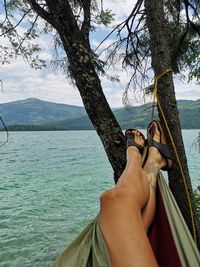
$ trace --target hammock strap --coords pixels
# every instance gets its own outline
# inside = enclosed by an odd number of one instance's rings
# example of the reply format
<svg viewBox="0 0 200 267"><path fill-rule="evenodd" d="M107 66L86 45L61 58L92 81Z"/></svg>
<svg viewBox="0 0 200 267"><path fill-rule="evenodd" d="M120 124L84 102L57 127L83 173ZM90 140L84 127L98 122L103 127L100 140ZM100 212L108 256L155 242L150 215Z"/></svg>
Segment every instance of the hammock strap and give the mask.
<svg viewBox="0 0 200 267"><path fill-rule="evenodd" d="M153 94L153 107L152 118L154 114L154 107L157 105L161 113L163 119L172 144L175 155L178 162L185 189L189 207L192 222L193 236L194 240L197 245L196 229L195 226L195 222L194 215L192 207L192 202L189 193L187 185L186 179L181 162L178 154L177 149L175 144L170 130L167 122L166 117L162 108L159 100L157 95L158 85L158 81L165 75L169 75L173 73L172 69L166 69L165 71L153 79L155 79L155 84Z"/></svg>

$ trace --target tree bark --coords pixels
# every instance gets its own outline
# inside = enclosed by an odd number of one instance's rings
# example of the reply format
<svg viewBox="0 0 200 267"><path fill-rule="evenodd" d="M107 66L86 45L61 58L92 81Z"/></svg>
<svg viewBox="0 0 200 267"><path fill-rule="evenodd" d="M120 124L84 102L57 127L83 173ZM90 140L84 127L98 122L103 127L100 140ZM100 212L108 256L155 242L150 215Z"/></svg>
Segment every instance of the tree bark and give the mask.
<svg viewBox="0 0 200 267"><path fill-rule="evenodd" d="M102 89L101 83L94 66L94 60L89 41L90 17L90 12L88 8L88 3L86 0L84 8L85 14L84 22L80 30L75 17L73 14L69 1L61 0L57 1L50 0L46 1L48 7L48 21L58 32L68 59L70 73L74 79L81 96L85 108L104 146L107 156L114 171L114 178L116 183L125 168L126 156L125 152L126 148L124 135L106 99ZM36 5L33 5L35 1L29 0L32 7L37 14L38 10L40 14L46 21L46 12L43 17L41 10L39 10Z"/></svg>
<svg viewBox="0 0 200 267"><path fill-rule="evenodd" d="M183 141L175 95L173 80L172 75L165 75L158 83L158 98L165 115L177 149L183 169L190 198L192 202L192 206L196 231L196 235L199 248L200 246L200 228L193 199L193 193L191 183ZM152 61L152 66L156 77L167 69L171 68L170 55L170 50L168 45L165 24L165 18L163 6L163 0L145 0L145 7L147 20L146 20L149 31ZM159 116L168 142L173 156L173 169L168 172L169 176L169 184L183 215L192 235L194 236L191 215L186 191L183 180L177 160L175 156L171 142L166 130L160 109L159 111Z"/></svg>
<svg viewBox="0 0 200 267"><path fill-rule="evenodd" d="M125 165L125 139L121 129L115 117L108 104L102 89L101 83L99 78L95 70L90 54L90 50L88 42L83 40L85 39L80 36L74 36L69 40L69 36L66 34L60 34L61 39L65 50L68 56L68 59L70 63L70 69L75 80L77 87L79 90L84 106L104 146L107 155L112 167L113 167L115 180L116 182L122 173L124 169Z"/></svg>
<svg viewBox="0 0 200 267"><path fill-rule="evenodd" d="M80 93L83 103L90 118L103 144L109 160L114 171L115 181L119 178L125 167L125 138L108 104L103 92L100 80L96 72L94 65L94 61L89 41L90 17L90 12L88 8L87 1L83 1L85 16L81 30L77 23L77 19L73 14L69 1L63 0L45 0L49 10L43 12L35 0L28 0L33 9L37 13L54 27L59 34L69 62L69 69ZM147 19L147 24L149 29L152 57L152 63L156 76L171 66L169 49L165 32L163 4L163 0L145 0L145 4ZM160 80L158 90L158 96L163 109L175 142L182 164L191 200L193 200L192 190L183 143L174 90L173 81L171 76L165 76ZM192 233L191 216L188 205L188 200L185 192L185 188L176 158L174 156L174 168L169 173L169 180L170 186L175 197L189 227ZM200 240L199 224L195 215L195 221L197 233L197 240ZM167 140L170 144L170 148L173 155L173 150L168 135ZM161 114L160 115L161 120L165 133L167 135ZM194 206L193 211L196 215Z"/></svg>

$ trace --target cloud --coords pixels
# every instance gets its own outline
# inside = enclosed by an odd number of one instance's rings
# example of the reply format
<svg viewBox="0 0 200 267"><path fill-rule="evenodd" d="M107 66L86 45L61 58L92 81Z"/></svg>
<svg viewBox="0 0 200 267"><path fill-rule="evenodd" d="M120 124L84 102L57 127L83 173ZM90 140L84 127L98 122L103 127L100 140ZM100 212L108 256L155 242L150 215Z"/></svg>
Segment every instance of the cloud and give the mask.
<svg viewBox="0 0 200 267"><path fill-rule="evenodd" d="M104 0L104 9L108 9L110 10L115 14L114 19L115 17L115 24L124 20L124 18L128 17L130 14L134 6L137 1L136 0L132 1L128 0L121 0L120 2L116 0Z"/></svg>
<svg viewBox="0 0 200 267"><path fill-rule="evenodd" d="M1 80L3 81L4 93L0 93L0 103L7 102L28 98L39 98L45 100L61 103L66 103L78 105L82 105L81 99L78 91L73 85L69 83L61 73L54 73L48 69L46 70L34 70L29 67L20 57L16 61L12 62L12 64L5 66L1 69L5 70L1 73Z"/></svg>
<svg viewBox="0 0 200 267"><path fill-rule="evenodd" d="M199 85L194 82L193 82L189 84L185 84L179 85L181 84L176 85L175 90L176 94L176 98L178 99L182 99L195 100L200 99L200 85Z"/></svg>
<svg viewBox="0 0 200 267"><path fill-rule="evenodd" d="M0 93L0 103L2 103L29 98L38 98L44 100L60 103L72 104L82 106L82 101L77 88L66 79L62 73L58 72L56 73L49 69L41 70L33 70L24 62L22 58L19 58L10 64L6 65L1 68L1 80L3 81L4 93ZM130 78L130 74L125 71L122 71L120 67L116 65L116 68L109 71L110 76L116 74L120 77L120 82L112 82L105 77L101 77L103 89L109 103L113 107L118 107L122 106L122 98L126 85ZM177 99L189 99L193 100L200 99L200 85L195 84L195 82L189 84L181 82L177 79L175 79L175 90ZM131 94L130 97L130 101L135 104L142 104L142 96L138 92L137 95ZM49 56L47 53L46 55L47 59Z"/></svg>
<svg viewBox="0 0 200 267"><path fill-rule="evenodd" d="M1 69L0 79L3 81L4 93L0 93L0 103L2 103L29 98L37 98L53 102L77 105L83 105L78 90L66 79L62 73L58 72L53 72L51 68L49 68L42 70L32 70L24 60L20 57L10 63L12 64L2 66ZM109 103L113 107L118 107L122 106L122 97L126 86L132 73L131 69L129 73L121 68L121 62L116 62L115 67L109 69L108 74L113 75L117 74L120 78L120 83L112 82L105 77L101 77L103 89ZM116 21L120 21L129 15L133 7L134 1L122 1L118 1L104 0L104 9L108 8L109 9L116 14ZM176 93L177 99L200 99L200 93L199 86L194 82L190 84L182 83L177 79L175 81ZM39 44L42 49L39 54L41 58L45 59L49 62L53 57L53 53L54 49L53 44L53 39L52 35L41 35L39 39ZM93 47L97 46L98 42L103 37L95 35L91 35L91 39ZM137 99L141 99L139 92L136 97L132 93L131 102L138 105ZM104 48L112 41L108 40L104 43L102 48ZM104 37L107 34L108 30L104 29ZM2 38L3 44L6 44L6 39Z"/></svg>

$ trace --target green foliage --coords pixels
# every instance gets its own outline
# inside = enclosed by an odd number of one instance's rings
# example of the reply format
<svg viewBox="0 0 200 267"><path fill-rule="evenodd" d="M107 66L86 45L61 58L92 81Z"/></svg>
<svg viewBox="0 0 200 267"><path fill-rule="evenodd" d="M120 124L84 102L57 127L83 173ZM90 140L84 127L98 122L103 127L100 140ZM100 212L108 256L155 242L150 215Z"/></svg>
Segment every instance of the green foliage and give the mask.
<svg viewBox="0 0 200 267"><path fill-rule="evenodd" d="M165 29L167 33L167 38L171 52L170 56L171 60L171 65L174 73L181 73L187 71L188 75L188 81L193 79L200 80L200 62L199 58L200 44L200 15L199 1L193 1L183 0L179 1L169 0L164 0L163 4L165 16ZM134 90L139 84L141 88L145 87L145 83L149 76L150 64L149 64L151 56L150 51L150 38L146 24L146 14L141 0L137 0L137 1L129 17L123 22L116 27L116 34L118 38L118 41L114 40L111 51L106 58L112 62L115 56L123 58L123 65L133 67L133 75L129 83L133 86ZM145 82L141 82L137 77L142 77Z"/></svg>
<svg viewBox="0 0 200 267"><path fill-rule="evenodd" d="M66 119L71 120L78 118L86 114L86 113L83 107L79 107L75 106L58 104L40 100L36 99L27 99L25 100L17 101L9 103L0 104L0 112L6 125L15 125L19 124L30 125L37 125L46 124L53 121L58 120L62 120Z"/></svg>
<svg viewBox="0 0 200 267"><path fill-rule="evenodd" d="M196 205L197 211L197 215L200 220L200 194L199 190L195 190L194 193L194 201Z"/></svg>
<svg viewBox="0 0 200 267"><path fill-rule="evenodd" d="M63 48L59 36L48 22L41 19L30 7L29 1L15 0L9 0L4 8L3 16L5 16L0 23L0 35L6 37L11 45L0 45L0 61L3 65L21 54L26 61L34 68L39 69L46 66L45 61L38 56L40 49L38 45L38 37L42 34L49 34L55 39L55 66L60 66L67 72L67 64L66 55L63 55ZM179 73L186 70L189 72L188 80L196 79L200 81L200 62L199 58L200 44L200 15L200 6L199 1L192 0L189 2L186 0L176 1L178 0L163 0L164 8L169 45L171 49L171 61L174 72ZM123 66L132 66L134 74L131 81L135 81L136 73L145 78L148 74L150 53L149 40L149 35L146 26L146 15L141 0L139 0L133 5L133 9L129 17L123 22L116 26L116 39L113 44L109 47L107 59L112 60L116 57L123 60ZM90 7L90 12L88 12L88 1L84 0L68 0L80 31L84 21L89 21L89 31L94 31L97 25L102 24L106 26L110 25L114 20L115 15L112 10L103 8L103 0L99 1L91 0ZM103 62L91 51L94 56L94 66L104 74L105 63L111 63L106 60ZM46 1L35 1L46 11L48 11L48 5ZM20 32L24 29L23 33Z"/></svg>
<svg viewBox="0 0 200 267"><path fill-rule="evenodd" d="M167 31L169 46L171 49L171 59L172 67L175 73L179 73L185 70L189 70L188 81L190 81L195 78L198 80L200 79L200 62L199 58L200 44L200 24L194 23L195 26L192 27L188 22L183 20L183 18L177 18L178 14L176 16L173 20L168 18L167 27Z"/></svg>
<svg viewBox="0 0 200 267"><path fill-rule="evenodd" d="M116 14L112 13L112 10L106 9L107 10L102 10L100 14L100 16L99 14L96 18L98 23L107 26L113 21L114 21L114 17L115 15Z"/></svg>
<svg viewBox="0 0 200 267"><path fill-rule="evenodd" d="M84 108L82 107L58 104L53 103L36 99L26 99L28 100L18 101L0 105L0 113L9 130L43 130L63 130L67 129L76 130L89 130L94 128ZM122 129L126 129L132 127L145 129L148 125L151 118L151 114L149 111L150 103L142 106L122 108L113 110L114 113ZM189 101L178 101L178 106L180 115L182 129L195 129L199 128L200 122L200 101Z"/></svg>
<svg viewBox="0 0 200 267"><path fill-rule="evenodd" d="M188 81L193 79L200 80L200 62L199 58L200 44L200 18L199 14L200 8L199 1L180 1L164 0L165 11L166 21L168 36L169 46L171 49L171 59L172 67L175 73L179 73L182 71L189 70Z"/></svg>
<svg viewBox="0 0 200 267"><path fill-rule="evenodd" d="M196 38L192 38L192 39L188 44L187 50L185 52L182 56L178 61L181 68L189 68L190 70L189 75L189 79L187 80L191 81L194 77L195 79L196 77L197 81L200 81L200 60L199 56L200 46L200 42L197 35Z"/></svg>
<svg viewBox="0 0 200 267"><path fill-rule="evenodd" d="M45 124L43 125L16 125L8 126L7 129L9 131L55 131L59 130L60 131L64 131L69 130L68 128L64 127L58 127L57 125L51 124ZM0 131L4 131L4 129L0 129Z"/></svg>
<svg viewBox="0 0 200 267"><path fill-rule="evenodd" d="M44 20L34 12L29 3L29 1L15 0L5 1L4 11L3 15L5 16L0 23L0 36L4 36L8 41L8 45L0 45L0 64L9 64L11 60L21 55L24 59L32 68L39 69L46 67L47 63L39 56L40 48L38 44L39 38L43 35L49 34L54 40L54 49L53 58L50 63L54 70L61 69L66 77L73 79L65 52L64 52L61 40L59 35L50 23ZM91 0L90 6L90 12L88 12L88 0L69 0L68 2L70 5L75 19L80 30L85 22L89 22L88 26L89 31L94 31L97 25L103 24L103 25L108 26L114 19L114 15L110 9L103 9L103 1L99 2L95 0ZM106 75L104 70L105 64L91 49L91 56L94 66L99 73ZM38 3L43 10L48 11L48 4L45 4L45 1L39 1ZM115 75L111 77L106 76L111 79L117 79Z"/></svg>
<svg viewBox="0 0 200 267"><path fill-rule="evenodd" d="M39 37L38 26L38 17L33 11L27 2L28 1L12 0L6 2L6 6L4 6L5 11L4 14L4 19L0 23L0 35L7 39L8 43L7 45L0 45L0 61L2 65L10 62L11 59L15 59L17 56L22 55L25 61L30 64L30 66L36 69L41 69L42 67L46 67L45 61L38 56L38 52L40 51L40 46L34 41Z"/></svg>
<svg viewBox="0 0 200 267"><path fill-rule="evenodd" d="M187 105L181 105L178 107L179 111L181 124L182 128L187 129L194 128L192 129L196 128L198 129L200 125L200 100L199 100Z"/></svg>

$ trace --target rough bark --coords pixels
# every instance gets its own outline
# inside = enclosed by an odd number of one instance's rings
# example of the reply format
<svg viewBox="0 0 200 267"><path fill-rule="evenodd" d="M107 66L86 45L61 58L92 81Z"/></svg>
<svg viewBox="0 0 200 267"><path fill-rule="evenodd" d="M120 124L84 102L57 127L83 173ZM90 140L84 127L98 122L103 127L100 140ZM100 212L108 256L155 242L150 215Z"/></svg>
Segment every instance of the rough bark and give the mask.
<svg viewBox="0 0 200 267"><path fill-rule="evenodd" d="M103 144L109 160L113 168L116 180L121 174L125 165L125 142L124 137L119 125L112 112L103 93L100 80L95 70L93 58L89 42L90 16L89 6L87 1L83 1L85 15L81 30L78 26L76 19L73 14L69 1L63 0L45 0L49 10L44 12L35 0L28 0L35 12L51 24L56 29L60 36L63 46L68 58L71 73L75 80L78 89L80 93L87 112ZM147 22L150 34L152 58L152 62L156 77L166 69L170 67L170 59L169 48L167 45L167 36L164 35L165 30L163 4L162 0L145 0L145 5L147 17ZM193 199L192 190L183 143L180 126L174 90L173 81L171 76L166 76L159 82L158 95L159 99L162 106L171 130L184 170L191 199ZM170 186L175 196L179 206L190 229L192 229L191 220L191 216L189 212L188 203L184 185L176 159L174 157L174 169L169 172L169 180ZM196 220L197 239L200 240L198 224ZM160 115L163 126L162 117ZM195 210L193 206L194 214Z"/></svg>
<svg viewBox="0 0 200 267"><path fill-rule="evenodd" d="M58 32L69 62L69 68L71 75L74 79L81 96L85 108L102 142L104 146L107 156L114 171L115 182L117 181L124 169L126 160L125 155L125 139L122 131L115 117L111 110L103 92L100 80L96 72L94 65L94 61L90 46L89 39L90 17L90 12L87 0L84 7L85 15L81 30L78 26L76 19L73 14L69 1L61 0L57 1L49 0L46 2L48 6L48 21ZM36 5L33 5L35 1L29 1L36 14L39 10L40 15L46 20L47 14L43 15Z"/></svg>
<svg viewBox="0 0 200 267"><path fill-rule="evenodd" d="M114 171L116 181L123 171L125 164L125 143L124 136L117 121L116 120L108 104L102 89L100 80L95 70L92 60L90 56L89 44L83 40L80 36L74 36L72 37L69 44L68 35L62 33L61 39L70 62L70 66L72 74L75 79L76 85L79 90L85 108L97 132L100 137L103 144L109 160Z"/></svg>
<svg viewBox="0 0 200 267"><path fill-rule="evenodd" d="M172 75L166 75L158 82L158 96L160 103L165 115L177 149L186 179L187 186L192 203L196 228L197 240L199 243L200 237L199 224L196 213L196 209L194 205L192 188L191 183L183 141L180 125L180 123L176 101L173 80ZM149 30L152 61L152 64L154 71L156 77L171 67L170 56L170 50L168 45L165 27L165 19L162 0L145 0L145 7L147 19L147 25ZM173 163L174 161L173 169L169 171L169 184L172 191L181 210L187 224L193 236L191 216L186 191L179 166L172 147L169 137L165 128L164 122L160 110L159 112L159 116L165 132L173 157Z"/></svg>

